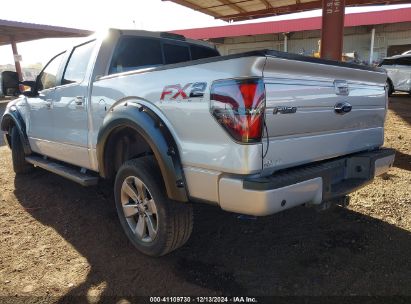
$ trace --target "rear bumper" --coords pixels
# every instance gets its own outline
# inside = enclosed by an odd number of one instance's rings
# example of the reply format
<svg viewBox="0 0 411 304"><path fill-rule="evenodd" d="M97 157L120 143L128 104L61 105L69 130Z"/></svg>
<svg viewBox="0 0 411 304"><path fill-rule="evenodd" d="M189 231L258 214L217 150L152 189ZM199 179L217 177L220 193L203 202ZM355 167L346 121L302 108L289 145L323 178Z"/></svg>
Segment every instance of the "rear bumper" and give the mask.
<svg viewBox="0 0 411 304"><path fill-rule="evenodd" d="M280 171L271 176L265 177L241 178L222 177L219 182L219 201L222 209L232 212L261 216L268 215L303 204L317 204L343 196L369 184L376 176L387 172L394 162L395 151L391 149L380 149L375 151L358 153L335 159Z"/></svg>

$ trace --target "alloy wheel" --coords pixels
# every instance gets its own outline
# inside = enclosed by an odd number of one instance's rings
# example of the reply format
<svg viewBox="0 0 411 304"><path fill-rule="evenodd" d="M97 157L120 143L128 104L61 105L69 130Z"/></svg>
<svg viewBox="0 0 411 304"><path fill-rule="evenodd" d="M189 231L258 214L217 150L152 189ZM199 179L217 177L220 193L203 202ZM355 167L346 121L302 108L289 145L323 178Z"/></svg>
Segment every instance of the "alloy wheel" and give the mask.
<svg viewBox="0 0 411 304"><path fill-rule="evenodd" d="M128 176L123 182L121 189L121 201L124 215L129 227L135 236L140 240L147 243L153 242L157 235L158 229L158 216L155 202L149 190L142 180L134 176Z"/></svg>

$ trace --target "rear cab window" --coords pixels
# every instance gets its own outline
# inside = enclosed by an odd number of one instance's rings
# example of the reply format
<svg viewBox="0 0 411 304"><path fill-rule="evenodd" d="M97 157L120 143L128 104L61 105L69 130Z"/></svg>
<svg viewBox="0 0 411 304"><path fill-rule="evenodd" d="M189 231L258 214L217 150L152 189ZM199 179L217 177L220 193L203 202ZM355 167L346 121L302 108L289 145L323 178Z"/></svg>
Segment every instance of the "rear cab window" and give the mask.
<svg viewBox="0 0 411 304"><path fill-rule="evenodd" d="M405 57L392 58L388 58L383 60L379 66L389 66L394 65L407 66L411 66L411 56L403 56Z"/></svg>
<svg viewBox="0 0 411 304"><path fill-rule="evenodd" d="M117 45L110 65L109 74L125 72L132 70L143 68L155 67L163 64L163 59L160 41L152 38L128 37L122 37Z"/></svg>
<svg viewBox="0 0 411 304"><path fill-rule="evenodd" d="M183 41L162 38L130 36L123 36L120 39L114 51L110 64L108 74L120 73L139 69L150 68L169 64L173 64L211 57L220 56L219 52L211 47L209 47L193 44Z"/></svg>
<svg viewBox="0 0 411 304"><path fill-rule="evenodd" d="M190 51L188 45L184 45L168 43L164 43L163 45L163 49L165 60L165 64L171 64L183 62L188 61L190 61Z"/></svg>
<svg viewBox="0 0 411 304"><path fill-rule="evenodd" d="M407 66L411 66L411 57L401 57L396 59L396 65Z"/></svg>
<svg viewBox="0 0 411 304"><path fill-rule="evenodd" d="M216 49L202 46L192 44L190 47L191 54L192 60L195 60L200 59L213 57L220 56L219 52Z"/></svg>
<svg viewBox="0 0 411 304"><path fill-rule="evenodd" d="M393 61L393 59L385 59L378 65L381 66L389 66L394 64Z"/></svg>

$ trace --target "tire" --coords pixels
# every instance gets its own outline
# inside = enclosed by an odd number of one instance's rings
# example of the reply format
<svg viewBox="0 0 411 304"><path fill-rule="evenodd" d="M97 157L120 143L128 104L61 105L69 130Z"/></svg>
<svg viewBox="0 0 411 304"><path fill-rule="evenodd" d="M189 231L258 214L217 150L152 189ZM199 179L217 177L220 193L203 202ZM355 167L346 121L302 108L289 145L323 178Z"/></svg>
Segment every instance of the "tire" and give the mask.
<svg viewBox="0 0 411 304"><path fill-rule="evenodd" d="M13 169L16 174L25 174L30 172L33 170L33 166L25 161L25 155L22 143L20 137L19 133L16 127L11 128L11 135L10 133L11 141L12 159Z"/></svg>
<svg viewBox="0 0 411 304"><path fill-rule="evenodd" d="M152 156L146 156L140 158L129 160L121 166L116 176L114 188L115 202L120 222L127 236L133 245L141 252L150 256L162 256L180 247L185 244L191 235L193 224L193 212L191 204L178 202L168 199L161 174L157 164ZM141 193L144 194L142 198Z"/></svg>
<svg viewBox="0 0 411 304"><path fill-rule="evenodd" d="M388 92L388 96L391 97L393 95L394 91L393 85L391 81L391 80L388 79L386 84Z"/></svg>

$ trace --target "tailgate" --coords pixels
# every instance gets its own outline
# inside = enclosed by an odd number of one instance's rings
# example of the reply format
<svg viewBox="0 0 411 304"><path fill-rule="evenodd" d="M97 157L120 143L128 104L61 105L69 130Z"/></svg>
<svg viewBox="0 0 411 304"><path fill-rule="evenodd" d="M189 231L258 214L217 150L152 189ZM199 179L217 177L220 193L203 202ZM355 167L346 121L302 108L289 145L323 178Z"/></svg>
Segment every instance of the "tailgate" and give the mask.
<svg viewBox="0 0 411 304"><path fill-rule="evenodd" d="M263 163L266 173L279 169L340 156L381 146L383 142L383 130L386 111L387 96L385 90L386 73L326 64L290 60L268 57L263 73L266 92L266 133L263 143L265 155Z"/></svg>

